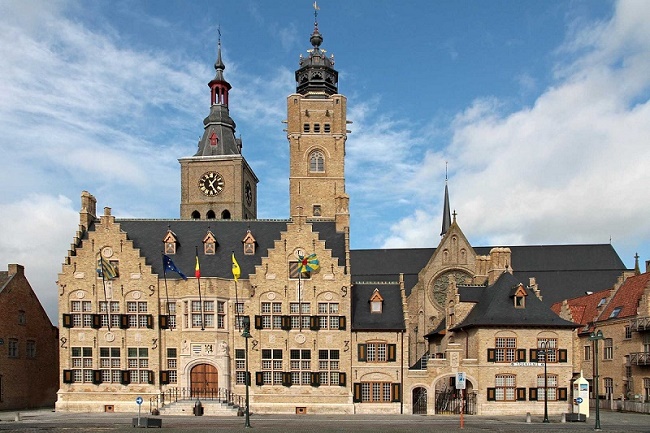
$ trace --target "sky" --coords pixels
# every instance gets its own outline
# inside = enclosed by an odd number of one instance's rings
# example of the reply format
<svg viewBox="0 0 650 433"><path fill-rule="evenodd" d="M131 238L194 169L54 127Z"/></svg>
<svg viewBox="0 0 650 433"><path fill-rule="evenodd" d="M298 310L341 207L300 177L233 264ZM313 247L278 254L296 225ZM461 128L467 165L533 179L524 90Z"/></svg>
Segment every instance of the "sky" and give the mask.
<svg viewBox="0 0 650 433"><path fill-rule="evenodd" d="M638 251L642 271L650 257L650 23L650 2L642 0L609 1L601 0L411 0L320 0L318 18L324 49L335 56L340 92L348 97L349 136L346 145L346 190L350 197L352 248L437 247L440 239L445 178L459 225L473 246L560 244L612 244L627 267L632 268ZM314 23L312 0L111 1L5 0L0 2L0 149L4 163L0 175L0 270L10 262L25 265L28 279L53 322L57 323L57 276L78 227L81 191L87 190L97 197L99 214L106 205L117 218L179 218L181 169L177 159L195 154L210 102L208 83L213 77L220 29L226 78L232 85L228 107L243 141L243 154L258 176L258 218L288 218L288 143L282 120L286 119L286 97L296 91L294 74L301 54L305 55Z"/></svg>

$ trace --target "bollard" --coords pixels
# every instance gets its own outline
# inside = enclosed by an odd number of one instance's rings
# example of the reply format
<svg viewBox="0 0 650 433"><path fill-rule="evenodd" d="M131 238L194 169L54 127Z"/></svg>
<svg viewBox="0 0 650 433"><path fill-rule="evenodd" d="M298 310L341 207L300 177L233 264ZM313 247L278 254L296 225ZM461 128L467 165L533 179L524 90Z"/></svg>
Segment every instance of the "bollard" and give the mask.
<svg viewBox="0 0 650 433"><path fill-rule="evenodd" d="M566 423L566 413L562 413L561 422L562 423Z"/></svg>
<svg viewBox="0 0 650 433"><path fill-rule="evenodd" d="M20 412L16 412L15 417L15 421L17 422L21 421L21 417Z"/></svg>
<svg viewBox="0 0 650 433"><path fill-rule="evenodd" d="M527 412L526 417L526 423L531 423L531 416L530 412Z"/></svg>

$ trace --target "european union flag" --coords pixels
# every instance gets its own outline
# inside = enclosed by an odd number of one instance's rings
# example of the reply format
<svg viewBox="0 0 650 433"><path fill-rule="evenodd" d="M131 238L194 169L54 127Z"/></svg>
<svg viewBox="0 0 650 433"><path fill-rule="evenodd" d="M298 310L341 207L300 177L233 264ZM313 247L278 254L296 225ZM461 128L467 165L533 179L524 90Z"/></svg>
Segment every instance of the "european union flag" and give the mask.
<svg viewBox="0 0 650 433"><path fill-rule="evenodd" d="M169 271L171 271L177 273L182 279L187 280L187 278L176 266L170 257L166 255L163 255L163 262L164 272Z"/></svg>

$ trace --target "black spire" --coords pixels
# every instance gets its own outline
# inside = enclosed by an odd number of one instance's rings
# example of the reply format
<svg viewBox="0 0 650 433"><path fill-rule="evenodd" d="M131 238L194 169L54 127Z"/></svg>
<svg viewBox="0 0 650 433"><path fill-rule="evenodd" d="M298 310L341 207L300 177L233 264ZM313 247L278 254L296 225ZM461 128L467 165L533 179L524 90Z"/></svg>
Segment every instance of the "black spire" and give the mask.
<svg viewBox="0 0 650 433"><path fill-rule="evenodd" d="M338 93L338 73L334 68L334 56L326 57L326 51L320 48L323 38L319 31L317 17L318 6L314 2L315 16L314 29L310 37L310 42L313 48L308 51L309 55L306 58L301 55L299 63L300 67L295 74L297 89L297 93L311 97L322 98Z"/></svg>
<svg viewBox="0 0 650 433"><path fill-rule="evenodd" d="M447 167L446 166L445 186L444 197L443 214L441 236L444 236L448 230L451 224L451 219L449 198L448 189Z"/></svg>

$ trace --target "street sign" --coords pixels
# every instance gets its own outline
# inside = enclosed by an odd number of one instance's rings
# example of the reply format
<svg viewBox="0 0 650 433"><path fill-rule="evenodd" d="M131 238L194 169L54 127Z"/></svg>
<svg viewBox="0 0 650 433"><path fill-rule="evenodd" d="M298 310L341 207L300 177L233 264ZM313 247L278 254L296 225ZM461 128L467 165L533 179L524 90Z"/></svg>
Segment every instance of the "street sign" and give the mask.
<svg viewBox="0 0 650 433"><path fill-rule="evenodd" d="M457 372L456 375L456 379L455 388L459 390L463 390L466 389L466 379L465 372Z"/></svg>
<svg viewBox="0 0 650 433"><path fill-rule="evenodd" d="M138 396L136 399L136 403L139 405L140 405L144 402L143 401L142 397Z"/></svg>
<svg viewBox="0 0 650 433"><path fill-rule="evenodd" d="M576 403L581 404L583 401L584 400L580 397L577 397L576 399Z"/></svg>

